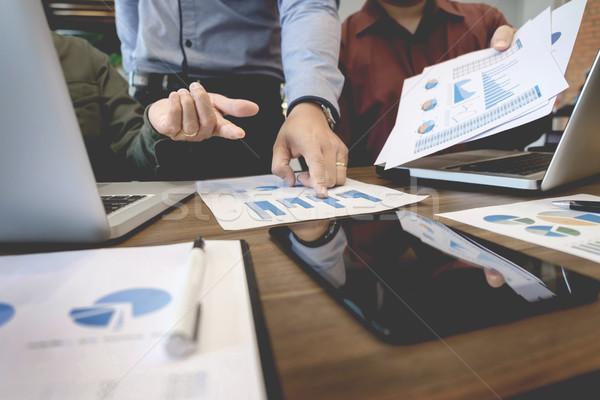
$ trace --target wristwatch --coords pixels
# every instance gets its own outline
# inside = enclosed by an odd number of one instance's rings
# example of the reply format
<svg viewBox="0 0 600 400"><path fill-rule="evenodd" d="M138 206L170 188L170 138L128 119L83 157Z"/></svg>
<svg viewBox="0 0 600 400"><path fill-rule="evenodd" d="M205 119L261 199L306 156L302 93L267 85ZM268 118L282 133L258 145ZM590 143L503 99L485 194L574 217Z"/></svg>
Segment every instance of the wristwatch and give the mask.
<svg viewBox="0 0 600 400"><path fill-rule="evenodd" d="M331 111L329 107L320 101L314 99L314 103L318 105L321 109L323 112L328 124L329 125L331 130L334 131L335 129L336 123L334 119Z"/></svg>
<svg viewBox="0 0 600 400"><path fill-rule="evenodd" d="M297 235L293 234L295 239L301 244L307 247L314 248L322 246L330 242L335 237L341 226L338 220L331 220L326 230L320 237L315 240L311 241L305 241L299 238Z"/></svg>

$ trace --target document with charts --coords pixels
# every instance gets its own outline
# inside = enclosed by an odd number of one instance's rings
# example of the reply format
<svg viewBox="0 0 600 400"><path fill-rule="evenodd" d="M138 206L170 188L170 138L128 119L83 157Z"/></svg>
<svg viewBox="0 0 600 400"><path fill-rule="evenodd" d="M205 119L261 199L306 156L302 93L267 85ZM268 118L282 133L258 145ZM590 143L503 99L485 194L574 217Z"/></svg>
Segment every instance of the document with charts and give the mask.
<svg viewBox="0 0 600 400"><path fill-rule="evenodd" d="M533 23L528 22L518 31L510 48L503 52L487 49L467 54L427 68L423 74L407 79L404 85L396 123L375 164L385 163L386 170L465 141L545 105L568 86L546 43L540 38Z"/></svg>
<svg viewBox="0 0 600 400"><path fill-rule="evenodd" d="M576 199L583 200L600 201L600 197L584 194L523 202L498 206L485 207L441 214L437 215L511 237L567 253L600 263L600 214L566 209L553 205L551 201Z"/></svg>
<svg viewBox="0 0 600 400"><path fill-rule="evenodd" d="M165 351L166 335L177 323L174 319L175 305L184 283L186 262L193 243L157 246L87 250L0 257L0 353L0 399L78 400L83 399L139 400L166 399L267 399L279 388L267 336L256 332L266 332L260 309L247 244L239 241L206 241L206 271L198 297L202 305L196 351L186 358L170 358Z"/></svg>
<svg viewBox="0 0 600 400"><path fill-rule="evenodd" d="M347 178L345 185L328 189L329 198L320 198L316 196L314 189L305 187L300 184L290 187L280 178L274 175L263 175L237 178L201 181L197 182L197 190L202 199L212 212L223 229L228 230L235 230L312 220L341 217L385 211L423 200L428 196L413 195L378 185L367 184Z"/></svg>
<svg viewBox="0 0 600 400"><path fill-rule="evenodd" d="M553 57L563 74L565 73L568 65L584 12L587 0L572 0L551 12L549 8L544 11L531 21L543 41L548 45ZM546 104L535 110L527 113L515 119L483 133L468 140L474 140L489 136L527 123L543 117L550 114L555 106L556 96L549 100Z"/></svg>

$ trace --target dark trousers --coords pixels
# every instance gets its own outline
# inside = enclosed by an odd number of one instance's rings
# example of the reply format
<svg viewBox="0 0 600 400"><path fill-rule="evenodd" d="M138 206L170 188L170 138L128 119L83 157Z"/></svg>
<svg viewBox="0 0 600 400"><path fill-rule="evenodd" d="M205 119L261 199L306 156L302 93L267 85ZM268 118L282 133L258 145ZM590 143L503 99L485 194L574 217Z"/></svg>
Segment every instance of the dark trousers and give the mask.
<svg viewBox="0 0 600 400"><path fill-rule="evenodd" d="M230 121L244 129L246 133L245 139L231 140L215 137L199 142L163 141L156 146L158 165L155 177L162 180L194 180L238 176L268 174L271 170L272 150L275 139L284 120L280 87L282 83L276 78L260 75L247 75L205 79L175 77L170 75L165 76L152 74L149 78L147 87L135 87L135 96L142 104L147 105L159 99L167 97L170 92L188 86L191 82L199 81L208 92L218 93L230 98L246 99L257 103L260 109L256 116L244 118L226 117Z"/></svg>

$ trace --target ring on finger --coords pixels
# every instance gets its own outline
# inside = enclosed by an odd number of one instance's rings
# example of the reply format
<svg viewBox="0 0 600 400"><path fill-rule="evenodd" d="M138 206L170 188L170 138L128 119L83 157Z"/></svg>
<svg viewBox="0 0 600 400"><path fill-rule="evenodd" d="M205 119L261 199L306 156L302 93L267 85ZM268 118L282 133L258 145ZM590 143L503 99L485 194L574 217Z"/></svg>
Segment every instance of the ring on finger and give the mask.
<svg viewBox="0 0 600 400"><path fill-rule="evenodd" d="M337 161L336 164L336 166L346 167L347 165L346 163L341 161Z"/></svg>
<svg viewBox="0 0 600 400"><path fill-rule="evenodd" d="M196 132L192 134L188 133L183 130L182 130L178 133L181 133L183 136L188 137L195 137L198 133L198 131L196 131Z"/></svg>

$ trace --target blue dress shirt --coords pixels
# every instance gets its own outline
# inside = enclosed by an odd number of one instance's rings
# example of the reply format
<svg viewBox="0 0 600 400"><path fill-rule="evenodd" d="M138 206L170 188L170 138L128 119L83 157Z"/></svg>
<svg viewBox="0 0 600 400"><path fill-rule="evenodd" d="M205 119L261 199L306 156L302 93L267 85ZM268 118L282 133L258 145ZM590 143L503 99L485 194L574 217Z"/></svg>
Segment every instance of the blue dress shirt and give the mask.
<svg viewBox="0 0 600 400"><path fill-rule="evenodd" d="M341 28L337 8L339 0L122 0L116 0L116 18L118 35L122 43L123 64L126 70L172 74L184 72L184 64L190 76L203 78L250 74L258 74L272 76L286 82L285 91L291 107L298 102L308 98L318 98L333 106L333 111L339 111L337 100L343 86L343 77L338 68L338 60Z"/></svg>

